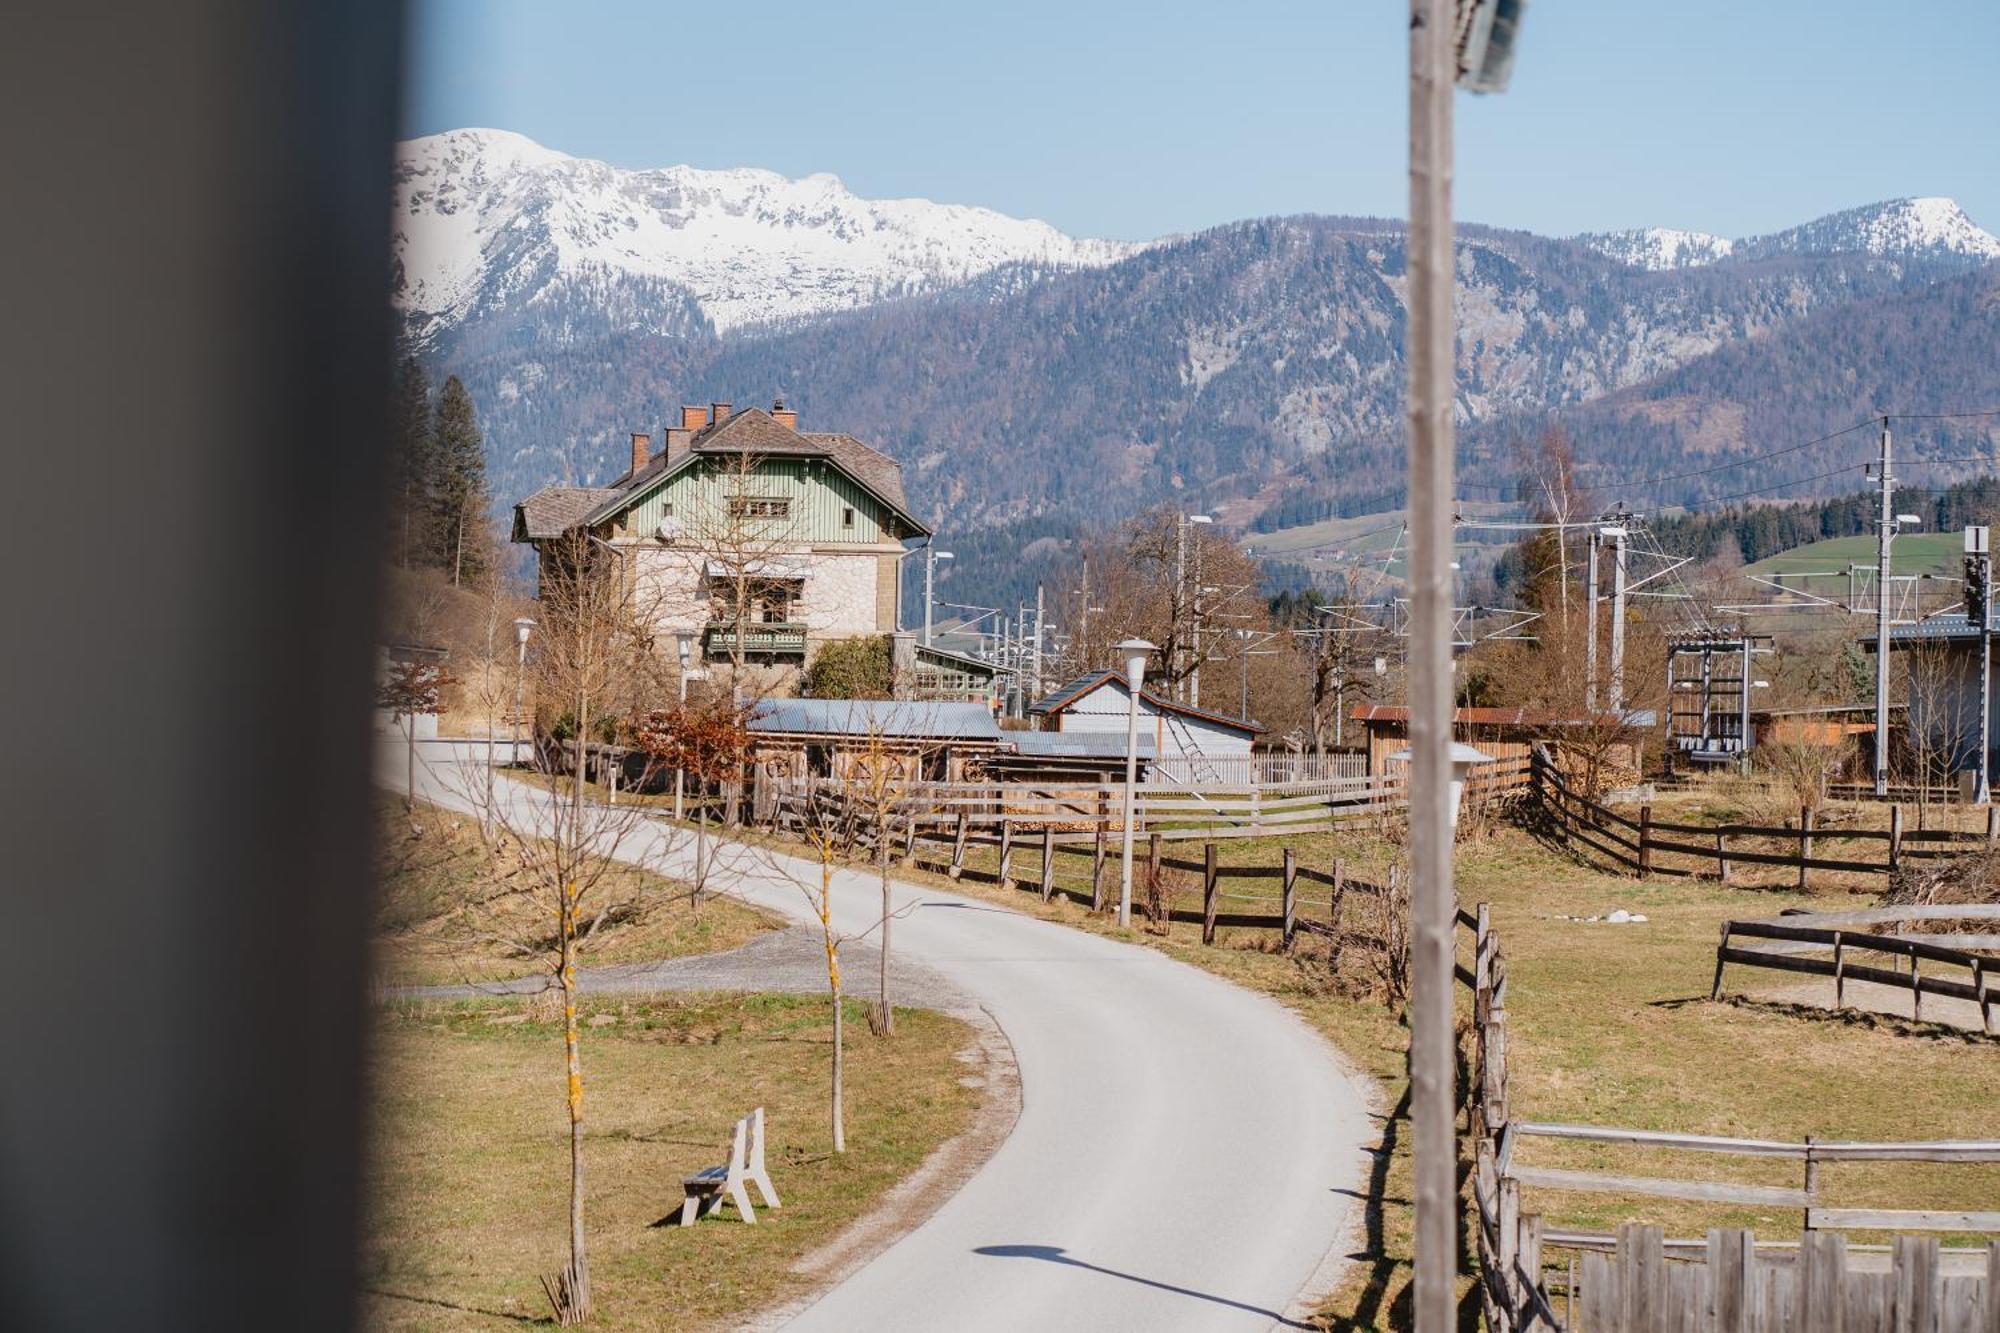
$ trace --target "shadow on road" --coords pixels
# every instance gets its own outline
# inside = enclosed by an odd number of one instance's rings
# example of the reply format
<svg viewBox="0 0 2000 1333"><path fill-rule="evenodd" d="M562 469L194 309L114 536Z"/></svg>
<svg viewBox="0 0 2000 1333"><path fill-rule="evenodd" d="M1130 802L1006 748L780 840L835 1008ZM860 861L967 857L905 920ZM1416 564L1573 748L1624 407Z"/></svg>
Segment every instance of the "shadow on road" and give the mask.
<svg viewBox="0 0 2000 1333"><path fill-rule="evenodd" d="M1315 1326L1288 1319L1278 1313L1265 1308L1092 1264L1069 1256L1061 1247L1038 1245L994 1245L979 1247L973 1252L987 1256L1037 1259L1071 1266L1170 1292L1264 1316L1285 1328L1310 1329Z"/></svg>

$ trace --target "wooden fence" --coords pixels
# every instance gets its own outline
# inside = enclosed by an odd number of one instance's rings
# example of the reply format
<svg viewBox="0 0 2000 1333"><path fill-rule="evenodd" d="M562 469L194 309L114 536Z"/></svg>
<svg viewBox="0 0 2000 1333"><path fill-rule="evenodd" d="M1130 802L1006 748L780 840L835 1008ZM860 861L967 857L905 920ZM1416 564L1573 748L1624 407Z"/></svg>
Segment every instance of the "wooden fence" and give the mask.
<svg viewBox="0 0 2000 1333"><path fill-rule="evenodd" d="M1485 904L1458 921L1473 932L1473 967L1458 974L1472 988L1474 1045L1467 1113L1473 1146L1472 1185L1480 1298L1490 1330L1569 1329L1597 1333L1680 1333L1684 1330L1836 1330L1842 1333L1993 1333L2000 1328L2000 1240L1981 1248L1941 1249L1936 1235L1897 1234L1890 1245L1850 1245L1840 1231L2000 1233L2000 1212L1827 1206L1826 1168L1850 1162L2000 1164L2000 1140L1906 1142L1782 1141L1529 1121L1513 1118L1509 1105L1505 960ZM1748 1231L1712 1229L1705 1240L1665 1240L1659 1229L1628 1224L1615 1233L1556 1230L1522 1207L1523 1188L1797 1210L1805 1234L1798 1244L1759 1247ZM1796 1187L1540 1167L1516 1161L1522 1141L1539 1139L1794 1161L1800 1173ZM1551 1262L1555 1249L1571 1252L1566 1267Z"/></svg>
<svg viewBox="0 0 2000 1333"><path fill-rule="evenodd" d="M1716 878L1727 884L1736 866L1778 866L1792 871L1798 889L1808 888L1810 871L1888 876L1908 861L1954 856L1979 847L2000 846L2000 806L1989 807L1985 831L1905 829L1902 805L1892 805L1887 830L1816 826L1812 810L1802 808L1798 825L1692 824L1655 820L1651 805L1642 805L1634 819L1577 792L1539 752L1532 760L1532 789L1555 830L1566 843L1591 851L1642 878L1655 874ZM1869 854L1879 847L1880 860ZM1783 847L1770 851L1772 841Z"/></svg>
<svg viewBox="0 0 2000 1333"><path fill-rule="evenodd" d="M1976 1004L1983 1032L1994 1033L1994 1006L2000 998L1990 979L2000 968L2000 934L1950 934L1875 933L1866 927L1933 921L2000 921L2000 904L1949 904L1884 908L1842 913L1798 914L1775 920L1726 921L1722 925L1711 998L1721 998L1725 967L1730 963L1833 979L1836 1008L1846 1008L1849 982L1871 982L1909 992L1913 1018L1922 1019L1925 995L1963 1000ZM1731 942L1739 938L1758 942L1745 947Z"/></svg>
<svg viewBox="0 0 2000 1333"><path fill-rule="evenodd" d="M1393 814L1407 809L1407 776L1401 774L1384 777L1335 777L1276 787L1263 786L1190 788L1169 783L1136 784L1133 817L1135 834L1173 841L1279 836L1328 831L1349 820ZM925 783L913 785L891 803L886 815L918 838L964 842L997 839L1010 828L1016 837L1052 829L1060 843L1089 841L1105 833L1123 832L1124 788L1117 784L984 783ZM818 799L852 800L852 788L841 780L770 777L758 782L757 815L760 821L795 825L807 802ZM1467 778L1465 804L1476 807L1527 789L1532 770L1526 757L1476 766Z"/></svg>

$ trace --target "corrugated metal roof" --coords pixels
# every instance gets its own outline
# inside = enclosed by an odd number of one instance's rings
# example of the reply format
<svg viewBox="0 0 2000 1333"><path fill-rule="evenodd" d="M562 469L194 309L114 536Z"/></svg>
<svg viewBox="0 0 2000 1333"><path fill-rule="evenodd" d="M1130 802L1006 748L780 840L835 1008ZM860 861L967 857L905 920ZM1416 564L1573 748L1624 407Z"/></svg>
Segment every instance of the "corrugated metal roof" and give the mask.
<svg viewBox="0 0 2000 1333"><path fill-rule="evenodd" d="M1059 758L1123 758L1126 752L1126 735L1115 732L1016 731L1003 733L1019 754L1025 756ZM1143 759L1151 760L1155 755L1154 736L1142 730L1138 736L1137 753Z"/></svg>
<svg viewBox="0 0 2000 1333"><path fill-rule="evenodd" d="M777 699L760 704L748 727L752 732L864 737L875 735L892 738L1000 741L1003 737L988 706L978 703L889 700Z"/></svg>
<svg viewBox="0 0 2000 1333"><path fill-rule="evenodd" d="M1970 624L1962 611L1933 617L1917 623L1892 626L1889 635L1892 645L1898 643L1951 640L1977 640L1981 631ZM1876 637L1871 633L1859 639L1864 647L1872 648ZM2000 625L1987 630L1989 637L2000 635Z"/></svg>

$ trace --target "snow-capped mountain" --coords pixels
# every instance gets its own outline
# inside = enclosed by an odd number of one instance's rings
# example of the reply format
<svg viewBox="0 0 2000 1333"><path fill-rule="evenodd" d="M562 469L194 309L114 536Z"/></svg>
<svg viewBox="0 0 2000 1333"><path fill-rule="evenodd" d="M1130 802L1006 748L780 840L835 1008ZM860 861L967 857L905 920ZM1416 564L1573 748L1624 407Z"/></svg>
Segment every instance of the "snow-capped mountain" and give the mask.
<svg viewBox="0 0 2000 1333"><path fill-rule="evenodd" d="M1674 269L1712 263L1727 257L1735 244L1727 238L1701 232L1656 227L1606 233L1579 234L1576 240L1620 262L1646 270Z"/></svg>
<svg viewBox="0 0 2000 1333"><path fill-rule="evenodd" d="M1744 256L1794 254L1865 253L1897 257L2000 259L2000 239L1976 225L1953 199L1942 197L1926 197L1890 201L1840 212L1764 237L1739 242L1737 253Z"/></svg>
<svg viewBox="0 0 2000 1333"><path fill-rule="evenodd" d="M1143 247L1126 243L1072 238L1043 222L920 199L870 200L858 197L830 174L793 179L759 169L703 170L682 166L632 171L566 155L509 132L469 128L406 141L398 149L395 213L396 299L412 341L424 346L463 324L528 313L546 334L552 313L620 305L636 327L668 334L798 319L958 283L1013 263L1060 270L1107 265Z"/></svg>
<svg viewBox="0 0 2000 1333"><path fill-rule="evenodd" d="M1732 257L1742 258L1853 253L1887 256L1980 261L2000 259L2000 238L1977 226L1953 200L1941 196L1888 201L1840 212L1777 233L1735 241L1704 233L1658 228L1581 235L1574 239L1619 261L1642 269L1659 270L1710 264Z"/></svg>

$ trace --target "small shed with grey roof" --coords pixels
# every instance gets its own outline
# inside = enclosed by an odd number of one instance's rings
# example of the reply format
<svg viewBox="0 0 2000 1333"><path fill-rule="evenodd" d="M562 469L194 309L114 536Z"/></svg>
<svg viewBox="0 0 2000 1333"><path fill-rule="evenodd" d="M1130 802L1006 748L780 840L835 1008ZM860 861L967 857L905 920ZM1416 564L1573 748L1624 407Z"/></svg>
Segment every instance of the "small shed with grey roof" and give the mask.
<svg viewBox="0 0 2000 1333"><path fill-rule="evenodd" d="M889 755L910 775L933 781L964 781L982 775L989 760L1003 748L1003 736L989 707L978 703L901 700L773 699L758 706L748 725L753 739L753 757L761 772L780 777L848 777L861 762Z"/></svg>
<svg viewBox="0 0 2000 1333"><path fill-rule="evenodd" d="M1237 718L1171 700L1143 688L1139 698L1140 736L1150 739L1160 760L1199 763L1202 759L1247 755L1264 728L1253 720ZM1073 679L1031 705L1030 714L1043 719L1044 727L1069 735L1089 732L1114 734L1122 751L1130 706L1129 688L1121 671L1108 669L1090 672Z"/></svg>

